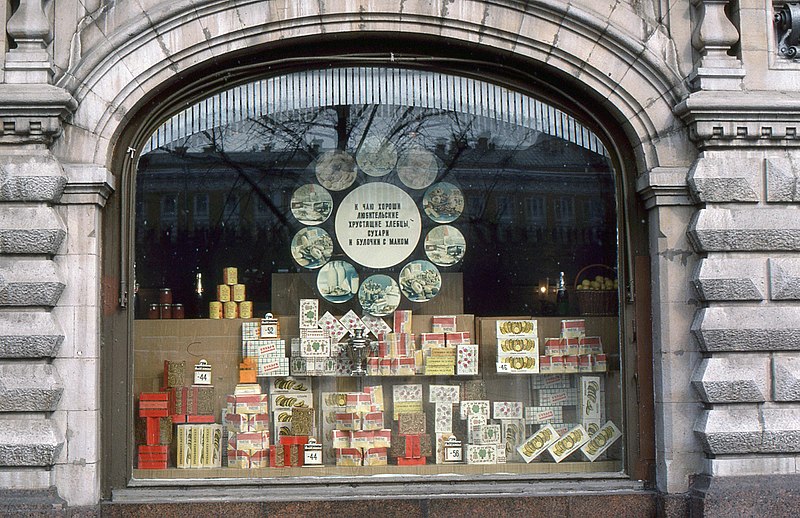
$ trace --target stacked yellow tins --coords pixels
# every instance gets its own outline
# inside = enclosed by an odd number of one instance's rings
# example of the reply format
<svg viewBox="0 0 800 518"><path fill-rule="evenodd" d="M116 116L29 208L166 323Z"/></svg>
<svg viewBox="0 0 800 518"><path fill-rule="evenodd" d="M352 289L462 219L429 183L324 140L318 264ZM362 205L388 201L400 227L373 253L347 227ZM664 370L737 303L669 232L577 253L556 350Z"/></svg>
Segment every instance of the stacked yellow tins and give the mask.
<svg viewBox="0 0 800 518"><path fill-rule="evenodd" d="M252 318L253 310L253 302L246 300L246 285L238 283L238 269L235 267L227 267L223 269L223 284L217 285L217 300L209 302L209 314L211 319L219 319Z"/></svg>

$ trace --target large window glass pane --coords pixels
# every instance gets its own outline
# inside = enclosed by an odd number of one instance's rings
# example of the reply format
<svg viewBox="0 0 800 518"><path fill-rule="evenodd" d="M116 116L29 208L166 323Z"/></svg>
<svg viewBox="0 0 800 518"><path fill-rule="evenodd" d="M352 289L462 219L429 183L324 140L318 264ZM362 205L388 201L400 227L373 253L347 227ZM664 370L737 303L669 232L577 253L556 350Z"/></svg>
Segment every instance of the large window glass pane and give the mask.
<svg viewBox="0 0 800 518"><path fill-rule="evenodd" d="M236 478L334 475L618 472L622 464L616 177L607 153L597 137L567 114L535 98L481 81L431 72L381 68L350 68L307 71L257 81L205 99L169 120L153 136L139 162L136 183L134 369L137 424L134 478Z"/></svg>

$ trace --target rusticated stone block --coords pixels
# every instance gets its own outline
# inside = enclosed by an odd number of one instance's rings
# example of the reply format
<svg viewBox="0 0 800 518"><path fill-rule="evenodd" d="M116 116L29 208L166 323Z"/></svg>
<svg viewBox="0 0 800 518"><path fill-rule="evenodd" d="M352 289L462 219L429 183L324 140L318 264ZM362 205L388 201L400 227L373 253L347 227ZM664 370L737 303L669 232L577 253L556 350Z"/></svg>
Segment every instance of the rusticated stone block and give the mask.
<svg viewBox="0 0 800 518"><path fill-rule="evenodd" d="M704 411L695 424L694 430L701 440L705 451L712 454L738 454L759 452L761 448L762 433L757 406L753 405L752 407L742 408L725 406Z"/></svg>
<svg viewBox="0 0 800 518"><path fill-rule="evenodd" d="M56 305L65 286L61 281L54 262L47 259L20 259L4 257L0 259L0 306L43 306L52 307Z"/></svg>
<svg viewBox="0 0 800 518"><path fill-rule="evenodd" d="M55 368L51 365L15 363L16 364L0 365L0 412L31 412L54 411L63 392L63 386Z"/></svg>
<svg viewBox="0 0 800 518"><path fill-rule="evenodd" d="M800 191L798 191L798 178L791 162L787 157L773 157L765 160L767 195L767 201L783 203L800 201Z"/></svg>
<svg viewBox="0 0 800 518"><path fill-rule="evenodd" d="M13 466L17 467L32 466L51 466L64 443L64 439L51 419L13 419L9 420L0 420L0 466Z"/></svg>
<svg viewBox="0 0 800 518"><path fill-rule="evenodd" d="M800 218L795 210L773 208L767 209L739 209L735 210L711 208L705 208L698 211L691 223L688 235L697 252L726 251L800 251Z"/></svg>
<svg viewBox="0 0 800 518"><path fill-rule="evenodd" d="M0 212L0 253L11 254L56 254L66 234L63 226L54 209L43 204L35 207L9 207Z"/></svg>
<svg viewBox="0 0 800 518"><path fill-rule="evenodd" d="M700 261L694 275L693 283L700 299L708 301L739 300L763 300L766 286L765 264L762 259L749 259L705 258Z"/></svg>
<svg viewBox="0 0 800 518"><path fill-rule="evenodd" d="M759 200L761 169L761 161L756 158L746 158L725 153L705 152L697 160L689 173L689 186L695 198L703 202L755 202Z"/></svg>
<svg viewBox="0 0 800 518"><path fill-rule="evenodd" d="M771 258L769 261L769 268L771 299L776 300L800 300L800 260L796 259L778 258Z"/></svg>
<svg viewBox="0 0 800 518"><path fill-rule="evenodd" d="M37 312L5 312L3 315L4 321L0 329L0 358L31 358L54 357L64 339L64 334L59 327L51 313Z"/></svg>
<svg viewBox="0 0 800 518"><path fill-rule="evenodd" d="M716 357L704 359L692 377L692 384L701 396L702 400L707 403L761 402L768 400L769 388L770 358L765 355L761 356L740 354L728 357Z"/></svg>
<svg viewBox="0 0 800 518"><path fill-rule="evenodd" d="M775 401L800 401L800 354L789 355L787 354L777 354L772 358L773 378L773 397Z"/></svg>
<svg viewBox="0 0 800 518"><path fill-rule="evenodd" d="M760 307L712 307L699 309L692 324L691 330L698 340L702 349L713 352L736 351L767 351L800 350L800 312L791 307L774 306Z"/></svg>
<svg viewBox="0 0 800 518"><path fill-rule="evenodd" d="M762 443L760 451L763 453L777 453L800 452L800 408L769 408L762 410L763 422L763 432Z"/></svg>
<svg viewBox="0 0 800 518"><path fill-rule="evenodd" d="M42 201L55 202L59 200L66 184L66 178L63 170L57 161L49 154L39 154L35 155L5 155L0 158L0 201Z"/></svg>

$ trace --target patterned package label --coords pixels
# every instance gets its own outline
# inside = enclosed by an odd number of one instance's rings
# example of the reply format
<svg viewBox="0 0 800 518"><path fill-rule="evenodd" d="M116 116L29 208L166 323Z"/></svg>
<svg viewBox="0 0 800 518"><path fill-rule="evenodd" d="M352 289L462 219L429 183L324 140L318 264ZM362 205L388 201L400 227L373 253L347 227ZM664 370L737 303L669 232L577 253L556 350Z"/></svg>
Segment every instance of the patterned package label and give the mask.
<svg viewBox="0 0 800 518"><path fill-rule="evenodd" d="M393 385L393 402L399 402L416 401L423 402L422 392L422 384L402 384L402 385Z"/></svg>
<svg viewBox="0 0 800 518"><path fill-rule="evenodd" d="M378 338L380 334L387 334L392 332L392 329L382 318L367 314L366 314L361 317L362 322L371 333L377 338Z"/></svg>
<svg viewBox="0 0 800 518"><path fill-rule="evenodd" d="M335 343L341 341L344 336L348 333L347 328L335 317L330 312L326 312L320 319L318 322L318 327L327 333L327 334L330 339L331 343Z"/></svg>
<svg viewBox="0 0 800 518"><path fill-rule="evenodd" d="M461 375L478 375L479 346L476 344L462 344L457 346L456 363L456 374Z"/></svg>
<svg viewBox="0 0 800 518"><path fill-rule="evenodd" d="M460 409L460 418L465 420L472 416L479 416L486 420L490 419L490 401L486 400L465 400L461 402Z"/></svg>
<svg viewBox="0 0 800 518"><path fill-rule="evenodd" d="M525 419L528 424L541 424L549 422L563 422L563 407L559 406L552 407L525 407Z"/></svg>
<svg viewBox="0 0 800 518"><path fill-rule="evenodd" d="M255 340L260 337L259 328L259 322L242 322L242 340Z"/></svg>
<svg viewBox="0 0 800 518"><path fill-rule="evenodd" d="M493 404L493 411L492 415L494 419L523 419L523 403L519 401L495 401Z"/></svg>
<svg viewBox="0 0 800 518"><path fill-rule="evenodd" d="M393 331L396 333L412 333L412 310L397 310L394 312L393 327Z"/></svg>
<svg viewBox="0 0 800 518"><path fill-rule="evenodd" d="M518 452L525 462L529 463L545 451L551 445L556 442L559 438L558 434L553 426L548 423L542 427L536 432L525 440L517 449Z"/></svg>
<svg viewBox="0 0 800 518"><path fill-rule="evenodd" d="M366 329L366 326L359 316L352 310L349 310L345 315L341 317L340 322L351 334L355 334L355 329Z"/></svg>
<svg viewBox="0 0 800 518"><path fill-rule="evenodd" d="M304 357L322 358L329 357L331 348L330 345L330 338L325 337L323 338L301 338L301 355Z"/></svg>
<svg viewBox="0 0 800 518"><path fill-rule="evenodd" d="M579 425L569 431L561 437L548 448L548 451L556 462L559 463L590 440L588 434L582 425Z"/></svg>
<svg viewBox="0 0 800 518"><path fill-rule="evenodd" d="M452 433L452 422L453 412L452 403L448 402L435 402L435 417L434 432L437 434L448 433Z"/></svg>
<svg viewBox="0 0 800 518"><path fill-rule="evenodd" d="M532 382L532 388L537 389L541 389L545 388L556 389L570 388L571 386L570 377L562 374L550 374L546 375L533 377Z"/></svg>
<svg viewBox="0 0 800 518"><path fill-rule="evenodd" d="M513 462L520 462L523 460L517 449L524 442L526 435L526 429L524 420L504 420L501 420L501 440L503 448L498 448L505 451L506 460Z"/></svg>
<svg viewBox="0 0 800 518"><path fill-rule="evenodd" d="M466 447L466 458L468 464L497 464L497 445L478 445L468 444Z"/></svg>
<svg viewBox="0 0 800 518"><path fill-rule="evenodd" d="M538 333L536 320L498 320L496 323L496 333L498 339L503 338L530 337L536 338Z"/></svg>
<svg viewBox="0 0 800 518"><path fill-rule="evenodd" d="M398 420L401 413L414 413L423 412L423 405L422 401L395 401L393 405L393 420Z"/></svg>
<svg viewBox="0 0 800 518"><path fill-rule="evenodd" d="M304 329L316 329L319 318L319 299L300 299L299 304L299 328Z"/></svg>
<svg viewBox="0 0 800 518"><path fill-rule="evenodd" d="M475 444L490 445L488 444L501 445L501 426L498 424L483 424L477 428L477 435L473 437Z"/></svg>
<svg viewBox="0 0 800 518"><path fill-rule="evenodd" d="M589 441L580 448L582 452L592 463L622 436L621 431L616 427L612 421L607 421L599 430L599 431L590 437Z"/></svg>
<svg viewBox="0 0 800 518"><path fill-rule="evenodd" d="M258 360L258 365L257 376L261 377L272 376L289 376L290 372L289 365L289 359L284 357L260 357Z"/></svg>
<svg viewBox="0 0 800 518"><path fill-rule="evenodd" d="M269 383L269 388L270 394L302 392L311 392L311 380L308 378L277 377L271 379Z"/></svg>
<svg viewBox="0 0 800 518"><path fill-rule="evenodd" d="M460 402L460 386L456 385L429 385L429 403L446 403L455 404Z"/></svg>
<svg viewBox="0 0 800 518"><path fill-rule="evenodd" d="M599 399L602 388L600 377L596 376L580 376L579 401L579 410L580 412L579 419L584 420L593 420L598 421L602 419L602 410Z"/></svg>

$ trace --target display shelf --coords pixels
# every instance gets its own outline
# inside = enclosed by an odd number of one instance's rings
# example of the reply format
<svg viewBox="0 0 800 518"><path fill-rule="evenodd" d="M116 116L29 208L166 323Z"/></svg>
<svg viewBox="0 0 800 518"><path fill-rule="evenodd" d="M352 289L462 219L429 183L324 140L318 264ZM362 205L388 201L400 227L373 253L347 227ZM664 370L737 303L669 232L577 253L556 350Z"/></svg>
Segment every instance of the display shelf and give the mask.
<svg viewBox="0 0 800 518"><path fill-rule="evenodd" d="M622 468L621 461L607 460L592 463L586 462L544 462L472 465L468 464L430 464L414 466L400 466L396 465L378 466L342 467L331 465L316 467L246 469L228 468L186 469L169 468L164 470L133 469L133 479L193 479L197 478L258 479L293 477L343 476L398 475L437 475L456 473L460 476L467 475L503 474L555 474L616 472Z"/></svg>

